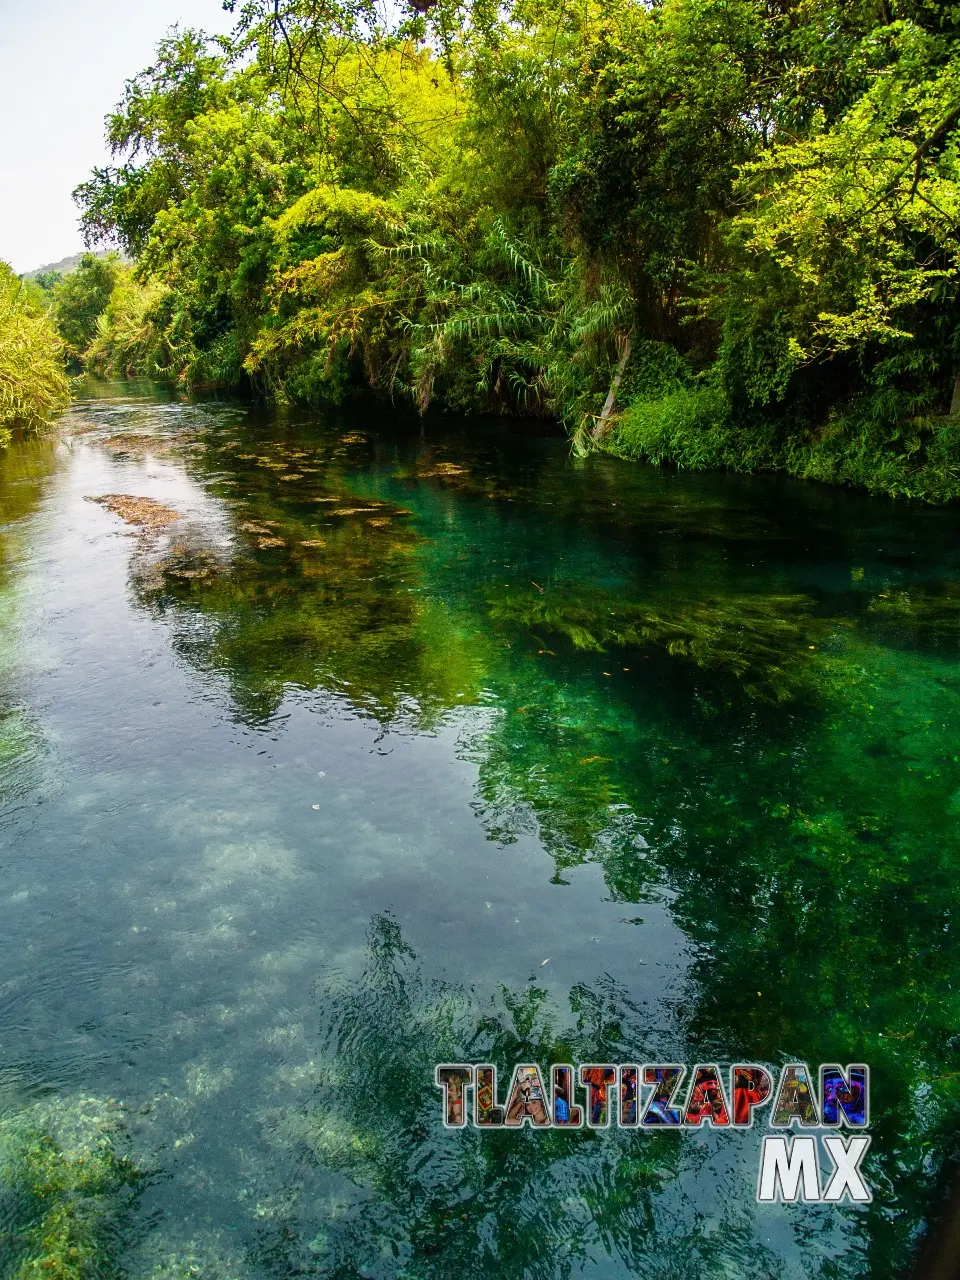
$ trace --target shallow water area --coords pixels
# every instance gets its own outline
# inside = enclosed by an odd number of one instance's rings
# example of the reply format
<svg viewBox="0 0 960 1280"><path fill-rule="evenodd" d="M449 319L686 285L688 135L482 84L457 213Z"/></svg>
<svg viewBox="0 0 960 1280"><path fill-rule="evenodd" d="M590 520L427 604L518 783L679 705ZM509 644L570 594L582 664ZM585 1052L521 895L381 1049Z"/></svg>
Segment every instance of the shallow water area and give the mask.
<svg viewBox="0 0 960 1280"><path fill-rule="evenodd" d="M39 1250L71 1249L137 1277L764 1277L906 1275L913 1241L948 1185L960 1134L960 950L952 928L960 853L960 548L956 512L885 503L774 478L689 475L570 455L565 444L491 424L397 422L373 411L275 417L227 403L183 404L136 385L91 387L48 440L16 442L0 459L0 761L0 1213L0 1276L20 1276ZM497 1062L868 1062L873 1072L869 1207L755 1205L761 1126L747 1132L445 1132L433 1064L459 1060Z"/></svg>

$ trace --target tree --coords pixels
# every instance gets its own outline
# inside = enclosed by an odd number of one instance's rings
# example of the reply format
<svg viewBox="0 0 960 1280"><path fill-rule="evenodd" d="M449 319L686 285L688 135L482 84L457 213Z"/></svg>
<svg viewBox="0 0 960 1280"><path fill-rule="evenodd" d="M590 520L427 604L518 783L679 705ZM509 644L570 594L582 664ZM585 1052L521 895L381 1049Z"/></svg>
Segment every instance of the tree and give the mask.
<svg viewBox="0 0 960 1280"><path fill-rule="evenodd" d="M53 290L55 322L70 358L79 362L96 333L98 319L105 311L120 271L118 255L112 254L102 258L86 252L82 257L77 269L66 276Z"/></svg>

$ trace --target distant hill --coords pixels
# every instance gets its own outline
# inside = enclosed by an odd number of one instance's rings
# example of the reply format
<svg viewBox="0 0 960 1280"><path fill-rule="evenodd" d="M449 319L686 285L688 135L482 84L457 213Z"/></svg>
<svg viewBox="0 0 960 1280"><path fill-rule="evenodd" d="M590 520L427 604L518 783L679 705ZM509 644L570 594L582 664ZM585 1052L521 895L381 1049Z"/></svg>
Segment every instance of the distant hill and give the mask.
<svg viewBox="0 0 960 1280"><path fill-rule="evenodd" d="M66 275L77 269L84 254L82 251L56 262L42 265L28 272L22 273L22 278L32 280L42 273L55 272ZM117 252L108 250L96 251L95 256L100 258L107 257L110 252ZM125 255L119 254L121 262L129 264L133 261Z"/></svg>

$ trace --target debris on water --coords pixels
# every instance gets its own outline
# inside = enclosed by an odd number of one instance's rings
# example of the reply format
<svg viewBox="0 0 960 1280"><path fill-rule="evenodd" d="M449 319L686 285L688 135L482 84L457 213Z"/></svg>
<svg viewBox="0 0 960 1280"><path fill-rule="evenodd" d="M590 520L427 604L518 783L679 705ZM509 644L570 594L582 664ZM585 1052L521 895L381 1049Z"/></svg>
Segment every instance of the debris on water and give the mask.
<svg viewBox="0 0 960 1280"><path fill-rule="evenodd" d="M302 474L298 473L289 473L279 477L279 481L295 481L303 478Z"/></svg>
<svg viewBox="0 0 960 1280"><path fill-rule="evenodd" d="M421 471L418 474L420 479L441 478L454 478L468 474L468 469L448 462L442 462L437 464L429 470Z"/></svg>
<svg viewBox="0 0 960 1280"><path fill-rule="evenodd" d="M318 538L319 539L310 539L302 540L300 545L308 547L325 547L327 544L326 540Z"/></svg>
<svg viewBox="0 0 960 1280"><path fill-rule="evenodd" d="M97 440L97 444L116 452L139 452L147 448L156 449L156 440L141 434L129 434L120 433Z"/></svg>
<svg viewBox="0 0 960 1280"><path fill-rule="evenodd" d="M159 534L182 517L182 513L152 498L128 494L107 494L98 496L88 496L88 500L103 506L112 513L120 517L125 523L133 525L150 534Z"/></svg>
<svg viewBox="0 0 960 1280"><path fill-rule="evenodd" d="M257 547L263 549L280 546L285 546L285 540L281 538L271 536L269 537L262 537L257 540Z"/></svg>
<svg viewBox="0 0 960 1280"><path fill-rule="evenodd" d="M102 430L102 426L97 422L75 425L72 423L62 422L60 424L66 438L88 435L96 433Z"/></svg>

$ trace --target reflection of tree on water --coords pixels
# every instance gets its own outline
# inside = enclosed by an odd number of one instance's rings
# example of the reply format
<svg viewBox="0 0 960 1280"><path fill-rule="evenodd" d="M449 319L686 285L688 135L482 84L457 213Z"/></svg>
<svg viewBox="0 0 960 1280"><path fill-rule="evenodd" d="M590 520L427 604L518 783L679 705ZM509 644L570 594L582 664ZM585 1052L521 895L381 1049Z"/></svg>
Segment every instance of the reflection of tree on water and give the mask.
<svg viewBox="0 0 960 1280"><path fill-rule="evenodd" d="M479 687L485 643L424 590L419 536L410 510L395 501L356 493L357 462L366 462L371 446L365 434L331 429L299 438L229 430L226 435L215 426L195 442L185 465L193 477L224 501L237 537L232 552L212 551L203 529L193 527L157 556L143 556L133 565L132 579L137 598L171 623L175 645L194 665L226 676L235 708L244 719L263 724L276 710L289 689L329 690L385 725L397 722L429 727L449 708L472 702Z"/></svg>
<svg viewBox="0 0 960 1280"><path fill-rule="evenodd" d="M543 989L507 990L485 1007L469 989L425 981L394 920L380 916L371 927L368 964L361 979L323 991L325 1066L314 1103L296 1130L315 1160L344 1178L343 1208L318 1222L312 1198L304 1197L298 1212L262 1239L256 1261L272 1275L399 1278L497 1277L554 1280L576 1275L590 1259L610 1257L622 1274L656 1277L775 1276L777 1268L735 1211L707 1231L703 1215L676 1181L685 1157L682 1136L619 1131L450 1131L442 1129L440 1093L433 1086L434 1065L443 1061L489 1061L498 1064L503 1089L513 1063L524 1062L617 1061L651 1038L648 1018L610 980L570 992L568 1021L563 1026ZM669 1212L660 1200L670 1190Z"/></svg>
<svg viewBox="0 0 960 1280"><path fill-rule="evenodd" d="M235 700L253 716L269 715L289 686L333 689L384 722L428 723L487 689L492 707L463 731L462 754L478 765L477 814L491 838L505 843L527 832L538 838L562 872L588 860L600 862L612 894L626 903L664 897L694 948L682 1004L683 1060L862 1060L874 1067L874 1207L854 1219L875 1276L898 1274L948 1161L960 1108L960 1078L952 1071L960 996L960 958L952 927L958 847L960 774L952 753L960 732L957 667L928 665L956 639L956 610L951 590L879 591L855 619L826 619L812 598L777 590L748 598L688 565L673 596L592 583L569 565L547 591L542 573L522 591L481 588L487 549L469 546L454 573L438 562L449 553L419 539L405 518L357 511L310 524L301 507L284 505L264 478L240 513L245 521L272 522L279 546L254 546L221 574L190 578L164 571L141 596L174 619L177 643L195 662L227 672ZM496 1182L503 1172L491 1156L485 1176Z"/></svg>
<svg viewBox="0 0 960 1280"><path fill-rule="evenodd" d="M415 560L418 539L406 515L393 504L359 505L341 497L339 506L319 507L314 520L260 503L238 524L246 546L225 562L180 541L157 560L140 563L133 579L140 598L173 623L176 647L199 666L224 672L242 714L260 722L275 711L289 688L328 689L353 703L360 712L384 721L411 720L423 726L450 707L470 701L477 690L480 649L475 637L464 635L440 606L417 595L419 576Z"/></svg>
<svg viewBox="0 0 960 1280"><path fill-rule="evenodd" d="M46 748L40 728L33 715L24 708L11 688L11 676L23 658L19 631L21 596L17 570L23 562L24 525L36 512L61 461L58 456L56 442L48 438L28 438L0 452L0 639L0 814L42 784Z"/></svg>
<svg viewBox="0 0 960 1280"><path fill-rule="evenodd" d="M873 1144L868 1162L876 1199L868 1212L851 1215L849 1229L871 1277L904 1275L917 1231L960 1152L960 1082L955 1063L960 1004L960 949L954 927L960 836L958 830L960 689L917 655L896 655L850 637L836 644L815 666L818 698L784 711L749 704L717 713L701 695L690 696L674 681L627 710L613 699L600 704L543 681L514 699L527 711L508 713L470 743L482 785L481 817L498 840L536 831L562 868L599 860L613 894L626 903L665 894L673 918L693 944L685 988L675 998L686 1037L682 1061L865 1061L873 1067Z"/></svg>

